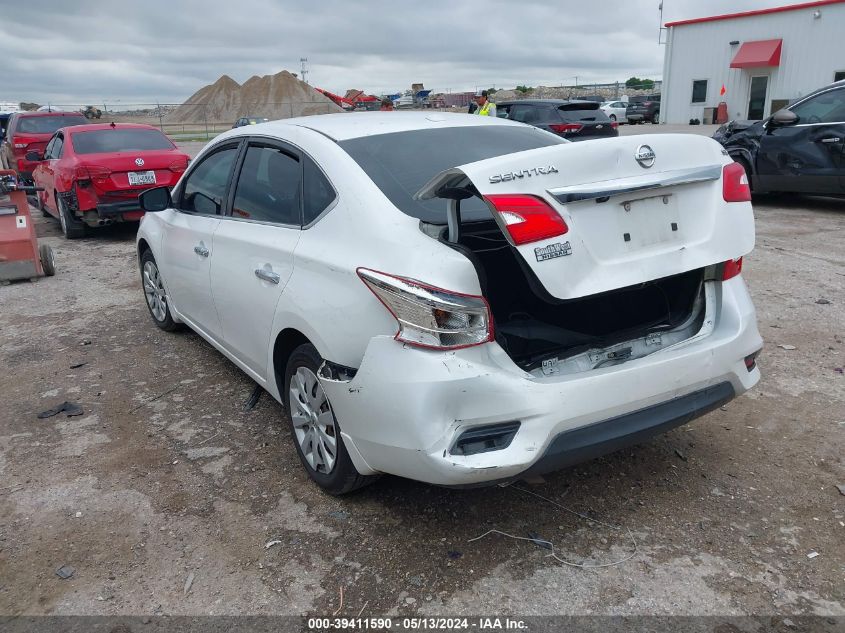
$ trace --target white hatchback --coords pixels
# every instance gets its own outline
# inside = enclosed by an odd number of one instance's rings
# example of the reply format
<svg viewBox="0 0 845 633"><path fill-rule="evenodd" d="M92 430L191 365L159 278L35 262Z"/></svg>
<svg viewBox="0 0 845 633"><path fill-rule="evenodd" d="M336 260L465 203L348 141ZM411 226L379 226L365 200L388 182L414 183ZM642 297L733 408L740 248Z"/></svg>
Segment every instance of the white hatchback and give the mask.
<svg viewBox="0 0 845 633"><path fill-rule="evenodd" d="M640 441L700 416L752 387L760 377L754 360L762 345L752 303L740 273L742 257L754 247L754 227L746 174L712 139L695 135L647 135L571 143L533 127L496 118L434 113L371 113L316 116L249 126L224 133L203 149L173 191L152 188L140 197L146 212L136 239L144 292L152 320L166 331L187 323L286 407L300 459L313 480L333 495L351 491L383 472L447 486L474 486L546 472Z"/></svg>

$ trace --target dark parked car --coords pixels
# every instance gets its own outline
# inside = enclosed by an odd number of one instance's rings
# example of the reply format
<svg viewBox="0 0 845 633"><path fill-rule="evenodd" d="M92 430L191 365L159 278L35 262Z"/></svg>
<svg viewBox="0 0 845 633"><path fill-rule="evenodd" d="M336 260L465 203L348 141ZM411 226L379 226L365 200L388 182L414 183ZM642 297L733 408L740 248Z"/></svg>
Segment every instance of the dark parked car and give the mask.
<svg viewBox="0 0 845 633"><path fill-rule="evenodd" d="M37 163L26 159L26 154L33 151L43 153L49 140L58 129L70 126L87 124L88 120L82 114L67 112L44 111L42 112L20 112L12 113L8 121L6 133L0 146L0 167L16 170L20 178L25 181L30 181L32 177L32 172Z"/></svg>
<svg viewBox="0 0 845 633"><path fill-rule="evenodd" d="M232 128L236 128L249 125L255 125L261 123L268 122L270 119L263 117L241 117L233 124Z"/></svg>
<svg viewBox="0 0 845 633"><path fill-rule="evenodd" d="M626 110L626 116L628 123L633 124L642 123L646 121L655 124L659 122L660 102L660 94L645 96L631 97Z"/></svg>
<svg viewBox="0 0 845 633"><path fill-rule="evenodd" d="M752 123L741 121L732 121L719 128L713 138L721 142L733 159L744 166L754 193L771 192L785 192L845 195L845 80L824 87L800 99L766 119Z"/></svg>
<svg viewBox="0 0 845 633"><path fill-rule="evenodd" d="M507 101L495 104L498 117L529 124L553 133L572 141L618 136L617 122L610 120L600 108L601 103L589 101L572 101L553 99Z"/></svg>

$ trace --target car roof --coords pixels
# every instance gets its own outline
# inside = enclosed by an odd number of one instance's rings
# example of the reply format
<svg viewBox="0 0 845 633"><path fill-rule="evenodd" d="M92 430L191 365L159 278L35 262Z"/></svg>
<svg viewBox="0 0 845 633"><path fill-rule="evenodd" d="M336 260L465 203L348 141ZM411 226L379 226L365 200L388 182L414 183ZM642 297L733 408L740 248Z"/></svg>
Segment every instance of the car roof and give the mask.
<svg viewBox="0 0 845 633"><path fill-rule="evenodd" d="M262 133L283 136L286 129L292 126L310 129L336 141L340 141L368 136L417 130L490 125L523 125L494 117L475 116L464 113L436 112L423 112L369 111L367 112L341 113L293 118L262 123L252 126L234 129L223 134L227 137L258 134Z"/></svg>
<svg viewBox="0 0 845 633"><path fill-rule="evenodd" d="M580 104L594 104L599 102L587 100L547 99L528 99L524 100L509 100L498 103L498 105L532 104L533 105L557 105Z"/></svg>
<svg viewBox="0 0 845 633"><path fill-rule="evenodd" d="M12 114L16 114L19 118L59 116L76 116L83 117L84 115L78 112L58 111L20 111Z"/></svg>
<svg viewBox="0 0 845 633"><path fill-rule="evenodd" d="M87 132L100 130L123 129L150 129L160 131L157 127L148 124L126 123L88 123L88 124L69 126L65 129L74 132Z"/></svg>

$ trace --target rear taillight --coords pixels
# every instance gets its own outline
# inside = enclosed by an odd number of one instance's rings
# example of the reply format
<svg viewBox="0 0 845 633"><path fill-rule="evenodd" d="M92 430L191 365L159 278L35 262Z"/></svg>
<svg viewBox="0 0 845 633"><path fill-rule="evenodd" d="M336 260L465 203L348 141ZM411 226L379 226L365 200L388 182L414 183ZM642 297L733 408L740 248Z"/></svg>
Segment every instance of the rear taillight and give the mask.
<svg viewBox="0 0 845 633"><path fill-rule="evenodd" d="M95 165L85 165L83 166L78 166L76 170L76 176L77 180L93 180L94 182L101 183L109 179L111 175L111 170L107 167Z"/></svg>
<svg viewBox="0 0 845 633"><path fill-rule="evenodd" d="M578 132L583 128L583 124L577 124L570 123L566 124L549 124L550 129L556 133L561 134L571 133Z"/></svg>
<svg viewBox="0 0 845 633"><path fill-rule="evenodd" d="M506 229L514 245L519 245L538 241L562 235L568 232L568 227L563 218L547 203L539 197L523 195L496 194L483 197L498 217L502 226Z"/></svg>
<svg viewBox="0 0 845 633"><path fill-rule="evenodd" d="M186 159L177 159L170 163L168 167L169 170L175 173L180 173L185 171L188 163Z"/></svg>
<svg viewBox="0 0 845 633"><path fill-rule="evenodd" d="M748 178L744 168L740 163L733 162L723 166L723 197L726 202L747 202L751 201L751 191Z"/></svg>
<svg viewBox="0 0 845 633"><path fill-rule="evenodd" d="M610 126L611 124L611 128L616 129L618 128L618 121L611 121Z"/></svg>
<svg viewBox="0 0 845 633"><path fill-rule="evenodd" d="M483 297L452 292L431 286L415 280L395 276L360 267L357 272L361 279L398 321L398 329L395 339L419 347L444 350L463 348L478 345L493 340L493 328L489 306Z"/></svg>
<svg viewBox="0 0 845 633"><path fill-rule="evenodd" d="M741 256L740 258L729 260L723 263L722 272L722 281L728 280L740 274L742 269L743 259Z"/></svg>

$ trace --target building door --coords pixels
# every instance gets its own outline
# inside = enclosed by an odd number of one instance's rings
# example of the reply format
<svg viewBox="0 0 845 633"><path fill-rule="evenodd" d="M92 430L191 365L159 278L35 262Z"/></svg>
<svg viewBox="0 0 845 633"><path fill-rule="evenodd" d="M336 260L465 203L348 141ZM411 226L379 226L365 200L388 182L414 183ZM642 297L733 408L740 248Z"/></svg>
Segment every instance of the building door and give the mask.
<svg viewBox="0 0 845 633"><path fill-rule="evenodd" d="M749 95L748 116L748 120L761 120L764 118L768 81L768 76L753 76L751 80Z"/></svg>

